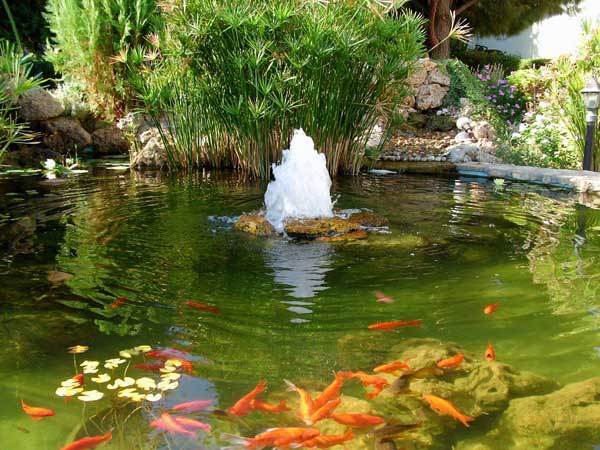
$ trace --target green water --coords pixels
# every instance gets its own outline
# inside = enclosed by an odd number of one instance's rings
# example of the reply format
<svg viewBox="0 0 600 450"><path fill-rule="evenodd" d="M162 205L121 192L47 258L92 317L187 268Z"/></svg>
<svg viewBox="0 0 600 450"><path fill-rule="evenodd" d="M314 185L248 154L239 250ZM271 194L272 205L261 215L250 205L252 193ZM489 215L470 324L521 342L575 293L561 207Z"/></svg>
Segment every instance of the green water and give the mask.
<svg viewBox="0 0 600 450"><path fill-rule="evenodd" d="M488 341L493 341L499 361L569 384L600 374L600 212L578 203L573 194L512 183L500 188L483 180L405 176L360 176L335 179L333 189L339 208L369 208L390 219L390 234L371 235L368 240L346 244L289 242L283 239L257 238L232 231L227 218L260 208L266 184L230 175L213 173L182 179L97 169L95 173L60 182L26 178L0 180L0 312L0 449L5 450L55 450L71 440L85 421L91 435L116 425L88 419L91 414L109 406L105 400L84 407L76 398L68 403L53 394L60 381L74 375L73 359L65 350L76 343L91 346L78 360L115 358L120 350L142 344L183 349L193 355L194 369L166 399L132 415L124 427L129 438L115 439L106 449L161 448L198 448L199 442L163 436L144 427L148 417L175 403L196 398L213 398L218 409L225 409L264 377L273 392L284 390L284 377L309 387L321 388L335 370L371 370L372 364L385 362L387 350L403 338L434 338L455 343L482 356ZM423 319L423 326L378 335L377 339L362 338L369 323L401 319ZM55 409L57 416L34 423L21 410L18 399ZM217 315L190 309L183 304L189 300L215 304L222 313ZM65 283L50 283L46 277L51 270L73 274ZM220 416L204 417L215 429L226 430L231 426ZM373 301L377 289L397 299L386 306ZM502 307L490 318L481 312L485 304L500 302ZM127 297L126 303L113 310L108 306L119 296ZM211 436L204 441L205 448L219 448L219 441ZM476 421L469 430L472 436L484 431ZM276 425L271 417L263 427ZM462 435L455 435L449 449Z"/></svg>

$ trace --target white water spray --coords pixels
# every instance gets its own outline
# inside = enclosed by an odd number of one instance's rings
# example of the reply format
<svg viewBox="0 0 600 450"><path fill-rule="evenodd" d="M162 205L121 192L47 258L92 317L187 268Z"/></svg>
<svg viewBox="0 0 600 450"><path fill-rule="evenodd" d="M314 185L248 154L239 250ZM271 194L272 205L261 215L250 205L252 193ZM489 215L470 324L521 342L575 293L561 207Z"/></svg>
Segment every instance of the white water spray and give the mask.
<svg viewBox="0 0 600 450"><path fill-rule="evenodd" d="M303 130L299 129L294 131L289 150L284 150L281 163L277 165L273 164L273 172L275 180L270 182L265 195L266 217L279 233L283 232L285 220L289 218L302 218L333 217L333 205L330 194L331 180L326 165L326 156L315 149L313 140L305 134Z"/></svg>

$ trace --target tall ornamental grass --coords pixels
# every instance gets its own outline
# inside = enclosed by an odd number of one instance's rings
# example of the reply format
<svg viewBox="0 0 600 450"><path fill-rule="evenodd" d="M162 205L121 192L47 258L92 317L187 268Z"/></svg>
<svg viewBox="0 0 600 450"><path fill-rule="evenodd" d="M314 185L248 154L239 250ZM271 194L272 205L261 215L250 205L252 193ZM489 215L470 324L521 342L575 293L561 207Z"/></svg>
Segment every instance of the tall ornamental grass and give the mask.
<svg viewBox="0 0 600 450"><path fill-rule="evenodd" d="M424 51L423 19L401 8L403 2L364 0L349 1L247 0L188 0L174 3L172 9L165 17L166 25L161 46L162 64L148 79L142 97L147 107L154 110L168 148L170 168L187 168L198 165L229 165L259 177L268 178L271 163L280 159L281 150L287 147L293 129L302 127L315 141L316 146L326 154L328 167L331 173L356 172L361 164L369 132L380 119L386 117L406 93L405 81L413 63Z"/></svg>

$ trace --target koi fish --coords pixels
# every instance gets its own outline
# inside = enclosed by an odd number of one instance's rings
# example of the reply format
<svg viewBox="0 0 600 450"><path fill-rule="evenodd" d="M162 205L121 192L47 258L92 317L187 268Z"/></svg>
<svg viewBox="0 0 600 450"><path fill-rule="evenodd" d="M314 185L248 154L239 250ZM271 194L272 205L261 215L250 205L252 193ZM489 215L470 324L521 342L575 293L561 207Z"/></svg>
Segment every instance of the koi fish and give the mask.
<svg viewBox="0 0 600 450"><path fill-rule="evenodd" d="M355 436L351 430L348 430L347 432L341 435L321 435L303 442L301 443L302 447L307 448L319 448L323 449L338 445L350 440L354 439Z"/></svg>
<svg viewBox="0 0 600 450"><path fill-rule="evenodd" d="M366 397L369 399L375 398L385 387L389 385L387 380L378 376L372 375L367 374L363 372L352 372L352 378L358 379L362 383L364 387L372 386L373 390L367 393Z"/></svg>
<svg viewBox="0 0 600 450"><path fill-rule="evenodd" d="M337 372L334 381L326 388L323 391L313 402L314 408L318 409L323 406L329 401L339 397L344 383L347 378L349 378L348 372Z"/></svg>
<svg viewBox="0 0 600 450"><path fill-rule="evenodd" d="M318 409L313 412L310 417L310 423L307 423L309 426L319 421L330 417L333 412L341 403L341 399L337 398L328 402L324 405Z"/></svg>
<svg viewBox="0 0 600 450"><path fill-rule="evenodd" d="M214 306L203 303L196 302L192 301L188 301L184 303L190 307L196 309L213 313L214 314L220 314L220 309Z"/></svg>
<svg viewBox="0 0 600 450"><path fill-rule="evenodd" d="M71 443L61 448L61 450L86 450L95 448L102 443L107 442L112 440L112 432L107 432L106 434L89 437L85 437Z"/></svg>
<svg viewBox="0 0 600 450"><path fill-rule="evenodd" d="M298 387L288 380L284 380L288 387L288 391L295 391L299 394L300 406L299 415L300 419L307 423L311 422L311 416L315 409L313 400L310 394L305 390Z"/></svg>
<svg viewBox="0 0 600 450"><path fill-rule="evenodd" d="M390 363L384 364L374 368L373 371L375 373L395 373L399 371L408 371L412 370L406 362L415 357L407 359L403 361L394 361Z"/></svg>
<svg viewBox="0 0 600 450"><path fill-rule="evenodd" d="M146 357L154 359L166 360L173 359L189 360L192 355L185 351L172 348L164 348L152 350L144 354Z"/></svg>
<svg viewBox="0 0 600 450"><path fill-rule="evenodd" d="M462 353L458 353L452 357L438 361L436 365L437 365L437 367L446 369L451 368L455 368L459 366L464 360L464 356Z"/></svg>
<svg viewBox="0 0 600 450"><path fill-rule="evenodd" d="M189 430L177 421L174 417L167 413L163 413L160 418L153 421L149 424L153 428L157 428L168 432L174 434L181 434L190 436L195 438L195 433Z"/></svg>
<svg viewBox="0 0 600 450"><path fill-rule="evenodd" d="M40 420L46 417L54 416L55 412L51 409L40 407L28 406L21 398L21 404L23 411L27 414L34 420Z"/></svg>
<svg viewBox="0 0 600 450"><path fill-rule="evenodd" d="M405 320L385 322L375 323L368 326L368 330L375 330L390 331L395 329L399 327L420 327L423 321L419 319L417 320Z"/></svg>
<svg viewBox="0 0 600 450"><path fill-rule="evenodd" d="M140 370L152 372L159 372L161 368L165 368L163 363L142 363L140 364L135 364L133 367Z"/></svg>
<svg viewBox="0 0 600 450"><path fill-rule="evenodd" d="M333 413L331 416L332 419L341 424L344 425L357 428L375 426L384 423L385 419L379 416L370 415L364 414L342 413Z"/></svg>
<svg viewBox="0 0 600 450"><path fill-rule="evenodd" d="M248 449L259 449L265 447L273 447L284 448L288 447L292 444L301 444L320 435L319 430L312 428L291 428L275 428L269 429L262 433L258 434L253 438L247 438L223 434L223 437L227 438L235 444L243 446Z"/></svg>
<svg viewBox="0 0 600 450"><path fill-rule="evenodd" d="M79 384L79 386L83 386L84 384L84 375L81 373L79 373L74 376L71 378Z"/></svg>
<svg viewBox="0 0 600 450"><path fill-rule="evenodd" d="M485 307L483 311L485 313L483 314L489 315L493 313L498 309L499 305L498 303L493 303L495 304L490 304Z"/></svg>
<svg viewBox="0 0 600 450"><path fill-rule="evenodd" d="M190 413L199 411L204 410L212 404L212 400L197 400L193 401L182 403L175 405L171 408L174 411L182 411L186 413Z"/></svg>
<svg viewBox="0 0 600 450"><path fill-rule="evenodd" d="M125 297L118 297L114 302L109 305L110 310L111 309L115 309L124 304L128 299Z"/></svg>
<svg viewBox="0 0 600 450"><path fill-rule="evenodd" d="M291 410L282 399L277 405L271 404L267 402L264 402L258 399L253 399L250 406L252 410L258 410L271 413L280 413Z"/></svg>
<svg viewBox="0 0 600 450"><path fill-rule="evenodd" d="M205 423L200 421L184 417L178 417L174 420L182 426L190 431L200 429L207 433L211 433L211 425Z"/></svg>
<svg viewBox="0 0 600 450"><path fill-rule="evenodd" d="M395 300L391 297L387 296L383 293L381 291L377 291L375 292L376 302L379 303L383 303L387 304L394 303Z"/></svg>
<svg viewBox="0 0 600 450"><path fill-rule="evenodd" d="M428 403L432 410L436 412L439 415L446 415L451 417L460 422L467 427L469 427L469 423L475 419L465 415L459 412L453 404L447 400L433 395L423 395L423 399Z"/></svg>
<svg viewBox="0 0 600 450"><path fill-rule="evenodd" d="M491 343L489 342L486 350L485 355L486 360L491 361L495 360L496 358L495 350L494 349Z"/></svg>
<svg viewBox="0 0 600 450"><path fill-rule="evenodd" d="M252 408L251 406L252 402L257 396L265 391L267 385L265 381L261 379L254 389L242 397L231 407L227 410L229 414L237 416L245 416Z"/></svg>

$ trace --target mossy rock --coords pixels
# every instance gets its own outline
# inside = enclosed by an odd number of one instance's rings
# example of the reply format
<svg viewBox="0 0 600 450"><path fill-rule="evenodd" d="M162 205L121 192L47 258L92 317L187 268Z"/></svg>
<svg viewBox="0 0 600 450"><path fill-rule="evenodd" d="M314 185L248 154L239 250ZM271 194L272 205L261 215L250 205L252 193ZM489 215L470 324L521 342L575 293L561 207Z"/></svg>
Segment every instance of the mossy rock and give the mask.
<svg viewBox="0 0 600 450"><path fill-rule="evenodd" d="M331 236L322 236L316 239L317 241L332 242L347 242L365 239L368 238L368 233L364 230L361 229L359 230L352 231L348 233Z"/></svg>
<svg viewBox="0 0 600 450"><path fill-rule="evenodd" d="M443 115L433 115L428 118L426 127L429 131L433 131L446 132L455 129L455 120L451 116Z"/></svg>
<svg viewBox="0 0 600 450"><path fill-rule="evenodd" d="M358 224L364 227L379 227L387 225L389 223L388 219L384 217L373 212L367 211L363 211L350 215L349 220Z"/></svg>
<svg viewBox="0 0 600 450"><path fill-rule="evenodd" d="M258 236L270 236L275 234L275 229L267 220L263 215L257 214L250 214L246 215L242 215L234 225L234 230L241 231Z"/></svg>
<svg viewBox="0 0 600 450"><path fill-rule="evenodd" d="M361 227L356 223L337 217L331 218L299 219L294 219L290 220L285 223L285 231L289 236L304 239L314 239L325 236L332 236L345 234L357 230Z"/></svg>

